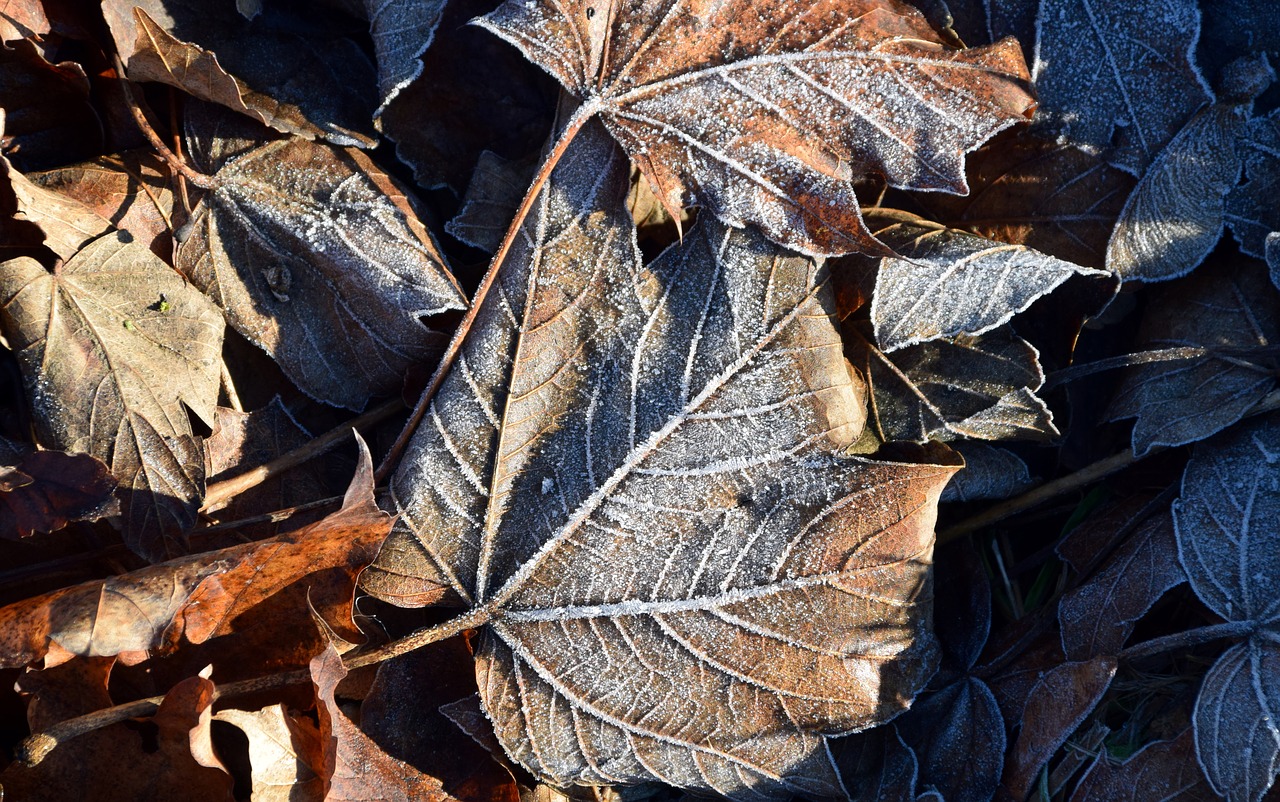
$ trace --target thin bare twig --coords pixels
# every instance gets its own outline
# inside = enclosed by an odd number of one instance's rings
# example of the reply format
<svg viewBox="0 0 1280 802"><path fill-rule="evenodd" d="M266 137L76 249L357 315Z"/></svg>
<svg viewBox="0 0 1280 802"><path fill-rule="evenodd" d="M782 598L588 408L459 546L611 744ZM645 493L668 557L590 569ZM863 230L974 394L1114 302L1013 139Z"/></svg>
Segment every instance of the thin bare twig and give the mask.
<svg viewBox="0 0 1280 802"><path fill-rule="evenodd" d="M125 76L125 68L118 54L113 55L114 65L120 79L120 86L131 114L138 127L153 147L177 173L195 185L205 189L211 189L219 185L215 178L196 171L188 165L167 146L156 132L139 98L134 95Z"/></svg>

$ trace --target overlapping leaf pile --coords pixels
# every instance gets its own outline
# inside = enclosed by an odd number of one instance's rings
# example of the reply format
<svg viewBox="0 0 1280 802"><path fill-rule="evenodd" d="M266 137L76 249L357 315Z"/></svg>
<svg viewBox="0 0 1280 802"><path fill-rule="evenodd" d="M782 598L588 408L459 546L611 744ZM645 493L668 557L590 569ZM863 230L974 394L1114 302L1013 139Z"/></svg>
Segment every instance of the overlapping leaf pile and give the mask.
<svg viewBox="0 0 1280 802"><path fill-rule="evenodd" d="M947 800L1262 799L1277 776L1280 398L1275 387L1280 283L1278 14L1262 3L905 2L901 0L455 0L427 3L153 0L79 5L27 0L0 7L0 528L0 647L12 761L0 783L15 798L568 800L678 799L685 791L741 799Z"/></svg>

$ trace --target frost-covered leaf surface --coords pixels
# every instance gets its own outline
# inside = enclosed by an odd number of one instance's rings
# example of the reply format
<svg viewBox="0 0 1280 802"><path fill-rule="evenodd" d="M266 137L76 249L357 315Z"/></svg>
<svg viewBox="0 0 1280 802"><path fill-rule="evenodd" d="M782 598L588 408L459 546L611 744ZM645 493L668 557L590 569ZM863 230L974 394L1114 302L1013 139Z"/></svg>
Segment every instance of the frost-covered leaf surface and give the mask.
<svg viewBox="0 0 1280 802"><path fill-rule="evenodd" d="M918 763L912 751L902 740L894 728L890 726L833 741L831 748L850 799L860 802L914 802L918 773Z"/></svg>
<svg viewBox="0 0 1280 802"><path fill-rule="evenodd" d="M964 334L981 335L1003 324L1074 275L1104 275L1098 271L1069 263L1025 247L989 240L944 227L913 216L890 212L869 218L874 235L900 256L882 258L877 275L871 314L877 343L887 352L928 341Z"/></svg>
<svg viewBox="0 0 1280 802"><path fill-rule="evenodd" d="M1160 293L1144 321L1138 340L1144 349L1205 348L1219 353L1129 367L1107 413L1112 420L1137 417L1131 441L1135 454L1141 456L1158 446L1181 445L1203 439L1236 422L1275 386L1271 365L1275 360L1261 352L1251 357L1250 351L1275 345L1280 334L1280 298L1258 265L1247 264L1209 265L1190 277Z"/></svg>
<svg viewBox="0 0 1280 802"><path fill-rule="evenodd" d="M1060 602L1058 612L1064 651L1070 660L1087 660L1097 656L1118 654L1139 620L1166 591L1187 580L1185 574L1178 562L1172 520L1167 514L1150 519L1133 534L1087 583L1067 594Z"/></svg>
<svg viewBox="0 0 1280 802"><path fill-rule="evenodd" d="M1006 498L1027 489L1034 484L1028 467L1022 459L1008 450L983 443L960 441L952 446L964 458L965 466L946 487L940 499L945 502L961 502L988 499Z"/></svg>
<svg viewBox="0 0 1280 802"><path fill-rule="evenodd" d="M916 9L895 0L845 0L819 3L773 0L763 3L684 4L681 0L612 2L599 10L586 0L563 3L509 1L479 22L513 44L596 112L634 160L672 215L695 201L731 224L756 223L773 240L812 253L885 252L863 225L851 180L868 173L881 174L896 187L964 192L963 156L1000 130L1022 120L1032 105L1022 53L1011 39L983 48L953 50Z"/></svg>
<svg viewBox="0 0 1280 802"><path fill-rule="evenodd" d="M462 242L489 253L497 250L529 183L535 165L529 160L507 160L490 151L483 151L478 159L459 212L445 227L447 232Z"/></svg>
<svg viewBox="0 0 1280 802"><path fill-rule="evenodd" d="M915 345L887 354L871 344L865 336L845 331L851 361L864 373L870 386L871 421L880 439L922 442L931 439L948 440L961 437L983 440L1048 439L1057 433L1049 410L1035 392L1044 381L1035 349L1006 327L977 337L962 336Z"/></svg>
<svg viewBox="0 0 1280 802"><path fill-rule="evenodd" d="M1280 512L1280 421L1273 412L1197 446L1183 476L1182 495L1173 507L1180 558L1195 593L1208 607L1228 621L1248 623L1254 630L1245 641L1227 649L1205 676L1194 713L1196 752L1211 784L1230 799L1256 802L1274 782L1280 757L1280 694L1280 651L1275 642L1280 610L1280 539L1273 524Z"/></svg>
<svg viewBox="0 0 1280 802"><path fill-rule="evenodd" d="M1033 73L1040 105L1038 116L1040 124L1059 128L1070 142L1098 149L1117 148L1111 159L1131 172L1139 175L1199 107L1213 99L1207 84L1194 65L1194 48L1200 31L1201 13L1194 0L1135 0L1123 3L1088 0L1043 0L1040 5Z"/></svg>
<svg viewBox="0 0 1280 802"><path fill-rule="evenodd" d="M397 391L407 368L438 351L444 337L424 325L418 317L464 307L465 299L402 190L361 152L292 138L269 142L226 161L216 173L218 184L193 212L194 233L178 247L175 261L184 274L218 303L235 329L270 354L290 377L310 396L338 406L361 410L371 396Z"/></svg>
<svg viewBox="0 0 1280 802"><path fill-rule="evenodd" d="M422 73L423 67L419 58L432 42L445 5L445 0L428 0L424 2L397 2L393 0L364 0L365 12L368 18L376 55L380 104L376 116L411 82Z"/></svg>
<svg viewBox="0 0 1280 802"><path fill-rule="evenodd" d="M1274 201L1280 191L1280 109L1265 117L1252 120L1247 131L1242 137L1241 150L1244 154L1246 181L1228 195L1226 207L1226 218L1244 253L1261 258L1266 257L1266 238L1271 232L1280 230L1280 209Z"/></svg>
<svg viewBox="0 0 1280 802"><path fill-rule="evenodd" d="M95 240L52 274L27 257L6 263L0 274L0 325L27 371L27 397L38 414L38 436L46 447L90 453L107 463L123 488L123 512L129 546L142 555L156 560L185 551L185 534L195 522L195 513L204 489L204 458L200 439L193 433L186 413L189 408L208 424L213 424L223 323L217 309L149 251L116 232Z"/></svg>
<svg viewBox="0 0 1280 802"><path fill-rule="evenodd" d="M626 206L627 163L593 123L574 144L523 229L506 270L482 307L475 332L434 402L391 485L393 500L408 533L395 533L364 586L394 598L402 576L446 577L458 594L492 617L477 647L478 687L504 749L520 763L557 784L654 780L731 795L837 792L839 779L820 732L863 728L901 710L931 672L935 646L927 628L932 530L937 495L953 467L880 463L838 455L863 427L861 388L844 361L822 272L810 259L782 251L755 233L704 223L646 269L640 263Z"/></svg>
<svg viewBox="0 0 1280 802"><path fill-rule="evenodd" d="M1125 280L1156 281L1178 278L1194 270L1217 244L1223 232L1225 196L1239 182L1242 158L1236 141L1247 121L1247 109L1239 105L1213 104L1198 112L1154 159L1125 205L1108 245L1107 266Z"/></svg>
<svg viewBox="0 0 1280 802"><path fill-rule="evenodd" d="M1071 802L1208 802L1219 798L1210 788L1196 762L1194 738L1190 727L1171 740L1152 742L1121 763L1116 763L1105 754L1099 755L1071 797Z"/></svg>

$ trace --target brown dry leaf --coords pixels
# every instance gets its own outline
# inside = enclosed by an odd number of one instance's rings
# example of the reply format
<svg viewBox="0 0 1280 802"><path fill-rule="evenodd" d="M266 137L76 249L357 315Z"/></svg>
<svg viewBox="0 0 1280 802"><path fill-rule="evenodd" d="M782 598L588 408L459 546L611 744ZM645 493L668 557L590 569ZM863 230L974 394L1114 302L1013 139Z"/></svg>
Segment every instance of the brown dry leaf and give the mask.
<svg viewBox="0 0 1280 802"><path fill-rule="evenodd" d="M1093 710L1110 684L1118 663L1114 656L1103 656L1086 661L1063 663L1042 674L1031 688L1020 718L1009 720L1021 722L1021 731L1008 756L1002 786L1012 798L1020 800L1026 797L1039 770Z"/></svg>
<svg viewBox="0 0 1280 802"><path fill-rule="evenodd" d="M46 447L92 454L106 462L121 485L125 542L137 553L154 560L186 552L185 535L193 525L204 487L205 461L200 438L193 433L187 410L213 424L224 321L216 308L155 255L120 231L96 239L50 273L32 258L19 258L0 265L0 326L19 358L40 444Z"/></svg>
<svg viewBox="0 0 1280 802"><path fill-rule="evenodd" d="M378 509L373 499L372 462L362 444L361 462L341 510L312 525L278 537L144 568L127 574L59 590L0 609L0 666L19 667L44 659L46 664L58 664L73 655L94 656L119 655L123 661L135 663L176 644L183 635L193 644L236 630L237 617L303 577L326 570L345 571L349 604L356 574L373 559L391 524L390 516Z"/></svg>
<svg viewBox="0 0 1280 802"><path fill-rule="evenodd" d="M217 720L228 723L240 729L248 739L253 802L320 802L324 799L325 783L320 773L322 754L319 731L311 720L285 709L285 705L277 704L254 712L232 709L222 710L213 717Z"/></svg>
<svg viewBox="0 0 1280 802"><path fill-rule="evenodd" d="M904 440L914 442L968 438L984 440L1047 440L1058 434L1050 411L1035 392L1045 381L1036 350L1006 326L976 337L965 335L929 342L886 353L872 345L869 334L848 323L844 328L847 351L853 364L861 369L870 387L871 423L881 441Z"/></svg>
<svg viewBox="0 0 1280 802"><path fill-rule="evenodd" d="M355 43L343 37L303 37L292 33L290 11L269 5L266 14L252 21L245 20L228 4L211 4L190 0L110 0L101 6L130 81L158 81L248 116L276 130L308 139L322 138L339 145L369 147L377 143L370 125L374 104L374 75L371 63Z"/></svg>
<svg viewBox="0 0 1280 802"><path fill-rule="evenodd" d="M491 151L480 152L459 213L445 225L446 231L460 241L491 254L497 250L513 218L536 167L532 159L508 160Z"/></svg>
<svg viewBox="0 0 1280 802"><path fill-rule="evenodd" d="M329 802L373 802L390 799L403 800L407 802L446 802L453 799L444 790L438 779L421 773L413 767L388 755L341 712L334 697L334 691L347 672L337 651L330 644L323 653L312 660L310 665L312 680L316 687L317 707L320 723L323 774L326 784L325 799Z"/></svg>
<svg viewBox="0 0 1280 802"><path fill-rule="evenodd" d="M53 532L72 521L94 520L119 511L112 495L116 485L105 463L87 454L70 454L59 451L39 451L0 436L0 537L27 537L36 532Z"/></svg>
<svg viewBox="0 0 1280 802"><path fill-rule="evenodd" d="M1188 728L1171 740L1152 742L1121 763L1115 763L1103 752L1082 779L1071 797L1071 802L1216 802L1220 797L1212 791L1197 763L1192 729Z"/></svg>
<svg viewBox="0 0 1280 802"><path fill-rule="evenodd" d="M960 197L931 193L914 199L927 211L927 216L950 227L967 230L986 238L1030 247L1074 264L1103 269L1109 237L1135 182L1130 175L1108 165L1098 156L1079 149L1029 136L1008 134L993 141L969 157L970 196Z"/></svg>
<svg viewBox="0 0 1280 802"><path fill-rule="evenodd" d="M50 24L40 0L0 0L0 42L7 42L50 33Z"/></svg>
<svg viewBox="0 0 1280 802"><path fill-rule="evenodd" d="M960 502L1007 498L1031 488L1035 483L1025 462L1015 454L1005 449L983 443L961 440L951 445L964 460L965 466L948 485L941 497L942 502Z"/></svg>
<svg viewBox="0 0 1280 802"><path fill-rule="evenodd" d="M25 39L0 47L0 99L10 124L3 137L5 155L22 171L36 170L94 156L103 149L103 127L90 100L90 83L83 66L73 61L51 63L34 40ZM4 16L0 12L0 34L5 26ZM37 5L31 0L25 0L26 5Z"/></svg>
<svg viewBox="0 0 1280 802"><path fill-rule="evenodd" d="M935 647L929 631L930 562L937 497L954 467L868 461L842 455L863 428L862 390L842 355L826 273L813 260L780 249L752 230L727 228L709 216L647 269L641 265L625 200L629 166L598 125L589 124L573 144L541 195L462 350L390 484L401 522L363 586L398 602L426 581L444 583L473 606L472 621L487 621L477 646L478 686L500 740L511 757L556 785L654 781L737 796L792 790L821 795L838 793L839 779L820 734L869 727L903 710L931 672Z"/></svg>
<svg viewBox="0 0 1280 802"><path fill-rule="evenodd" d="M234 329L267 352L306 394L328 403L359 411L373 395L398 392L406 369L439 352L445 337L425 326L418 317L465 307L466 299L401 188L361 152L293 138L269 142L217 165L216 186L193 211L193 234L176 248L176 266L221 307Z"/></svg>
<svg viewBox="0 0 1280 802"><path fill-rule="evenodd" d="M38 186L78 201L119 229L125 230L163 259L170 261L172 249L171 233L174 198L172 173L162 159L149 151L128 151L83 163L32 174L27 177Z"/></svg>
<svg viewBox="0 0 1280 802"><path fill-rule="evenodd" d="M584 102L582 114L598 114L645 176L673 218L689 203L703 204L729 224L757 223L772 240L809 253L887 252L863 224L851 181L870 173L883 174L892 187L966 192L963 156L1000 130L1024 119L1034 105L1020 48L1010 38L985 48L953 50L917 10L898 0L825 0L803 4L784 0L684 5L678 2L572 0L566 3L509 1L476 22L512 43Z"/></svg>

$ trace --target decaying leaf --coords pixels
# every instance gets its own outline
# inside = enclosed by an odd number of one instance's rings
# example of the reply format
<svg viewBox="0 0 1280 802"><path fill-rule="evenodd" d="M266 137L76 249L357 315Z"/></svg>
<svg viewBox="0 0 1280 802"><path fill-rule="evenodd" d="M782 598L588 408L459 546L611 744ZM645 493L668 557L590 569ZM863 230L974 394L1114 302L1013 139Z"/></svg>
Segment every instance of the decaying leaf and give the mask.
<svg viewBox="0 0 1280 802"><path fill-rule="evenodd" d="M1075 265L1022 246L997 242L938 225L909 214L885 210L867 218L875 237L900 255L882 259L877 272L871 314L877 345L886 352L960 334L979 335L997 328L1075 275L1101 276L1105 273Z"/></svg>
<svg viewBox="0 0 1280 802"><path fill-rule="evenodd" d="M1266 238L1272 231L1280 231L1280 212L1275 200L1280 192L1280 108L1265 117L1251 120L1248 129L1241 138L1247 181L1228 194L1225 216L1244 253L1260 258L1266 258Z"/></svg>
<svg viewBox="0 0 1280 802"><path fill-rule="evenodd" d="M25 2L21 0L7 0L0 7L0 42L6 42L49 33L51 29L49 21L40 2Z"/></svg>
<svg viewBox="0 0 1280 802"><path fill-rule="evenodd" d="M1029 247L1075 264L1096 268L1104 267L1108 238L1135 180L1126 173L1107 164L1102 158L1076 147L1027 136L1010 137L1006 133L969 157L971 194L964 197L936 194L920 195L915 199L933 218L953 228L965 229L985 238Z"/></svg>
<svg viewBox="0 0 1280 802"><path fill-rule="evenodd" d="M216 308L148 250L117 231L93 241L51 273L32 259L22 258L5 263L0 271L0 325L22 364L28 399L37 416L37 436L44 447L90 453L106 462L121 485L126 542L139 554L155 560L185 552L185 534L191 527L205 486L204 459L200 440L192 431L187 409L212 425L217 394L223 322Z"/></svg>
<svg viewBox="0 0 1280 802"><path fill-rule="evenodd" d="M1149 519L1124 543L1091 580L1066 595L1059 604L1058 612L1064 651L1069 660L1087 660L1098 656L1118 654L1139 620L1166 591L1187 580L1176 558L1177 548L1169 515L1161 515Z"/></svg>
<svg viewBox="0 0 1280 802"><path fill-rule="evenodd" d="M659 781L736 796L797 790L820 795L836 793L840 783L820 734L865 728L900 711L929 675L934 643L927 630L928 568L937 495L953 467L880 463L839 455L863 427L861 399L830 318L834 305L817 264L773 246L756 233L705 221L647 269L641 267L626 207L627 165L599 128L589 123L543 191L463 350L392 480L391 496L406 528L395 533L364 587L395 601L406 575L446 581L488 621L477 645L478 682L484 705L508 754L555 784Z"/></svg>
<svg viewBox="0 0 1280 802"><path fill-rule="evenodd" d="M1027 466L1018 456L1005 449L983 443L959 441L952 446L965 461L965 466L945 488L941 497L942 502L961 502L978 500L1007 498L1031 487L1034 483Z"/></svg>
<svg viewBox="0 0 1280 802"><path fill-rule="evenodd" d="M228 723L240 729L248 739L253 802L321 802L325 797L325 784L320 765L322 758L320 735L314 723L304 717L290 712L280 703L254 712L232 709L222 710L213 717L217 720Z"/></svg>
<svg viewBox="0 0 1280 802"><path fill-rule="evenodd" d="M426 327L418 317L465 306L465 298L401 189L362 152L294 138L272 141L225 161L215 175L218 184L200 203L193 214L194 233L177 247L176 266L221 307L236 330L271 355L291 379L310 396L338 406L361 410L372 395L398 392L406 369L442 348L443 335Z"/></svg>
<svg viewBox="0 0 1280 802"><path fill-rule="evenodd" d="M342 37L302 37L293 32L302 26L277 4L267 4L264 14L251 21L243 18L231 4L211 4L190 0L110 0L102 4L103 13L130 80L161 82L248 116L276 130L308 139L323 138L338 145L371 147L376 143L371 130L374 71L367 57L353 41Z"/></svg>
<svg viewBox="0 0 1280 802"><path fill-rule="evenodd" d="M21 171L40 170L72 160L91 157L101 150L103 142L102 125L90 101L90 84L83 67L75 62L51 63L33 40L22 39L0 47L0 98L9 122L4 137L4 152ZM0 11L0 34L5 26L4 16ZM18 5L36 5L29 1Z"/></svg>
<svg viewBox="0 0 1280 802"><path fill-rule="evenodd" d="M89 454L71 454L59 451L38 451L0 436L0 537L27 537L36 532L53 532L72 521L94 520L117 511L113 496L116 484L105 464Z"/></svg>
<svg viewBox="0 0 1280 802"><path fill-rule="evenodd" d="M466 192L461 210L445 227L446 231L462 242L490 253L497 250L519 204L535 168L532 160L507 160L487 149L480 154Z"/></svg>
<svg viewBox="0 0 1280 802"><path fill-rule="evenodd" d="M894 727L890 726L836 740L832 744L831 748L849 798L861 802L914 802L918 773L918 765L912 750L904 743Z"/></svg>
<svg viewBox="0 0 1280 802"><path fill-rule="evenodd" d="M1057 434L1050 411L1035 393L1044 380L1034 347L1005 327L978 337L961 336L924 343L887 354L870 343L868 336L846 327L846 341L851 361L862 370L870 387L871 421L880 439L919 442L965 437L984 440L1047 439Z"/></svg>
<svg viewBox="0 0 1280 802"><path fill-rule="evenodd" d="M1195 760L1195 746L1191 727L1172 740L1153 742L1117 765L1104 753L1099 755L1072 795L1071 802L1208 802L1219 798L1209 787Z"/></svg>
<svg viewBox="0 0 1280 802"><path fill-rule="evenodd" d="M1025 119L1033 104L1018 44L1008 39L986 48L952 49L917 10L897 0L861 0L808 4L784 1L685 6L679 3L509 1L477 22L513 44L584 102L583 114L597 114L639 167L673 218L690 203L704 205L729 224L755 223L773 240L809 253L886 252L863 224L851 181L868 173L883 174L891 186L965 193L963 156L1000 130Z"/></svg>
<svg viewBox="0 0 1280 802"><path fill-rule="evenodd" d="M1101 150L1116 146L1110 161L1137 175L1144 169L1198 107L1213 100L1207 84L1194 65L1194 48L1200 29L1200 11L1194 0L1136 0L1124 3L1082 3L1075 0L1043 0L1038 16L1034 78L1040 102L1040 121L1060 127L1070 142Z"/></svg>
<svg viewBox="0 0 1280 802"><path fill-rule="evenodd" d="M325 569L342 568L348 570L348 587L354 587L355 575L373 559L391 524L389 516L377 508L372 495L372 465L366 449L341 510L310 526L275 538L163 563L122 575L59 590L0 609L0 667L20 667L42 661L53 666L75 656L119 656L123 662L135 663L177 644L182 636L194 644L233 630L237 617L299 579Z"/></svg>
<svg viewBox="0 0 1280 802"><path fill-rule="evenodd" d="M1186 347L1208 349L1205 355L1129 367L1107 413L1110 420L1137 417L1132 437L1133 452L1141 457L1157 446L1181 445L1203 439L1236 422L1275 386L1274 359L1261 350L1280 342L1280 297L1258 265L1208 265L1178 285L1171 286L1155 297L1138 336L1142 348L1157 349Z"/></svg>
<svg viewBox="0 0 1280 802"><path fill-rule="evenodd" d="M1194 270L1217 244L1224 229L1225 196L1239 181L1243 162L1236 141L1247 122L1247 107L1235 104L1212 104L1201 109L1153 160L1126 203L1107 247L1107 267L1126 280L1157 281L1178 278Z"/></svg>
<svg viewBox="0 0 1280 802"><path fill-rule="evenodd" d="M365 12L368 18L376 55L380 104L375 114L376 118L400 92L423 72L423 65L419 59L431 44L445 5L444 0L408 3L377 0L364 0Z"/></svg>
<svg viewBox="0 0 1280 802"><path fill-rule="evenodd" d="M1214 612L1229 621L1247 623L1253 631L1244 642L1230 647L1206 674L1193 714L1197 756L1212 787L1233 802L1256 802L1275 782L1280 752L1280 648L1276 643L1280 622L1280 534L1273 525L1280 515L1280 419L1274 414L1252 420L1215 439L1197 445L1183 477L1181 496L1173 507L1180 559L1196 595Z"/></svg>

